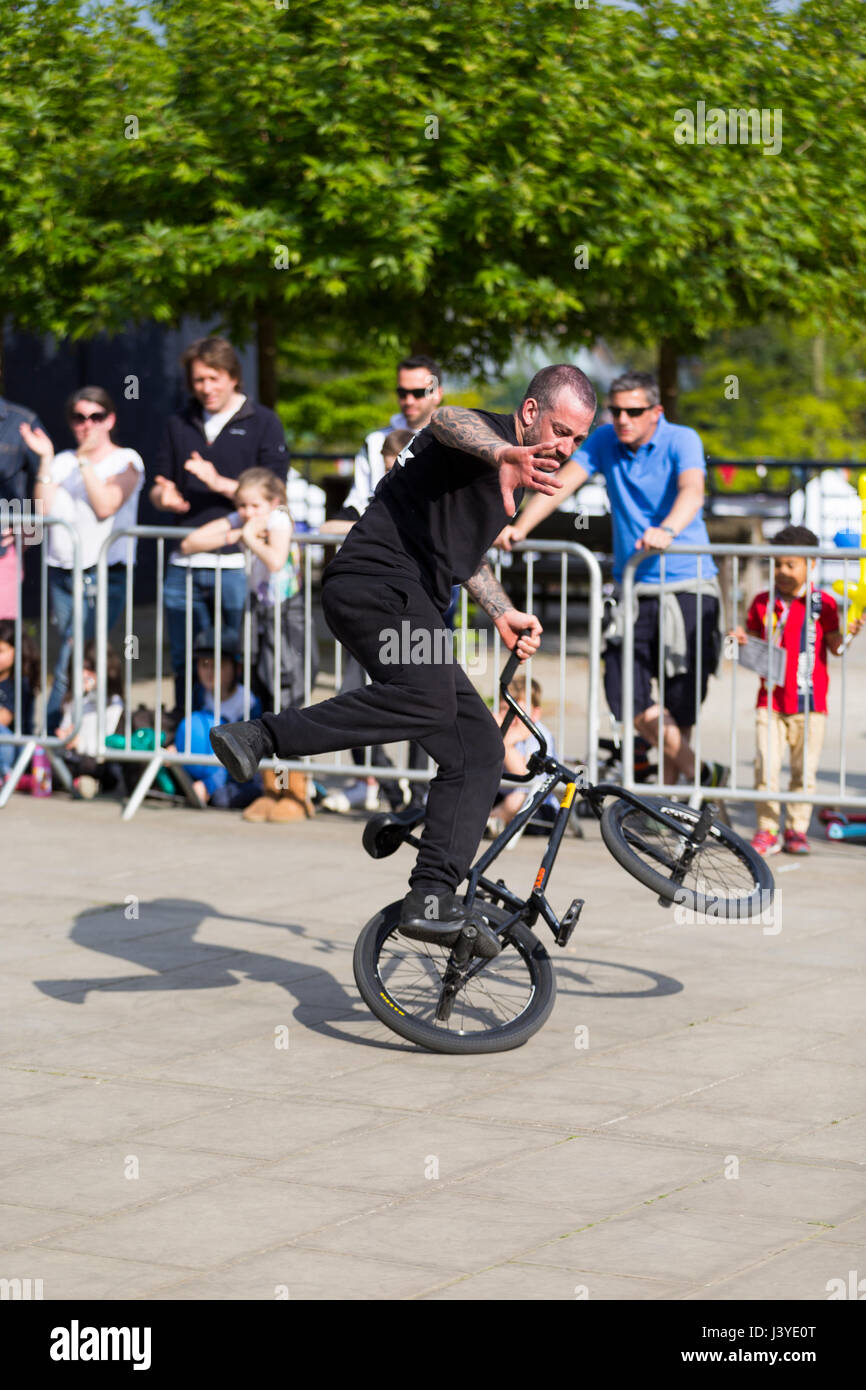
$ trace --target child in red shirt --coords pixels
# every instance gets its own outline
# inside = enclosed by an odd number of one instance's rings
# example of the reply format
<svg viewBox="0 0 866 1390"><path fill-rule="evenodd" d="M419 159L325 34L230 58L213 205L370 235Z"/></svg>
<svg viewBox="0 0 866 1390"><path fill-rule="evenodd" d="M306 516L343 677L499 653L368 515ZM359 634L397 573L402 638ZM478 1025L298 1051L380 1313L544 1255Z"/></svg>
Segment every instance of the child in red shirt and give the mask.
<svg viewBox="0 0 866 1390"><path fill-rule="evenodd" d="M825 733L828 684L827 653L840 654L844 641L834 597L813 587L811 579L816 560L798 556L779 556L775 562L775 597L771 608L769 591L758 593L748 611L745 630L736 628L735 636L744 645L748 634L769 641L786 652L785 680L774 687L769 710L766 680L761 678L756 714L756 790L777 791L786 744L790 750L790 791L813 791ZM751 844L762 854L809 852L807 834L812 808L808 802L788 803L783 845L779 839L780 803L767 800L758 803L758 830ZM773 544L783 546L819 546L818 538L805 526L787 526L775 535ZM805 726L807 708L809 712L808 747L806 751ZM862 619L848 625L852 634L860 629Z"/></svg>

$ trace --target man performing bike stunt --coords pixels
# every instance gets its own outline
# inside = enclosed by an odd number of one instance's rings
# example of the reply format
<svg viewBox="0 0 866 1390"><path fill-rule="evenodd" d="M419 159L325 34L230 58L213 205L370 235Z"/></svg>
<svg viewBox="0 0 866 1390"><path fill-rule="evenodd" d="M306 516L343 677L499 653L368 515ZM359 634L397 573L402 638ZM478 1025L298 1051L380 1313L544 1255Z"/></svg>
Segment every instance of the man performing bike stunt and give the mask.
<svg viewBox="0 0 866 1390"><path fill-rule="evenodd" d="M596 396L589 379L576 367L563 364L543 368L533 378L517 411L509 415L444 406L411 444L411 457L388 473L323 577L322 608L329 628L369 674L373 683L317 704L213 728L209 736L214 751L236 781L250 780L262 758L288 759L380 743L416 739L439 766L428 795L424 831L400 916L400 934L445 945L458 938L467 914L454 892L468 872L498 790L505 756L500 727L462 668L452 660L411 660L413 652L444 653L442 634L453 582L462 583L492 619L505 645L523 660L538 650L542 628L536 617L516 610L495 578L484 556L514 514L526 487L551 496L560 485L553 475L584 441L595 416ZM404 631L407 623L412 642L401 642L400 662L393 661L394 643L385 641L388 631ZM478 954L495 954L501 947L494 933L484 930Z"/></svg>

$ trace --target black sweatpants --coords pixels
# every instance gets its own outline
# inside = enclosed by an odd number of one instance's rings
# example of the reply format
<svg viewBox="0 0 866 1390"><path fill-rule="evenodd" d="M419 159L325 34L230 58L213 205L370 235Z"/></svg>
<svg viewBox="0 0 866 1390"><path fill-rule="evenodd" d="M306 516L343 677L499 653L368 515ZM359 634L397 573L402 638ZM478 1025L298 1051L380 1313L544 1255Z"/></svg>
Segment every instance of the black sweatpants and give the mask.
<svg viewBox="0 0 866 1390"><path fill-rule="evenodd" d="M322 609L329 628L369 674L372 683L314 705L262 716L280 757L286 759L381 743L416 739L439 767L430 785L424 831L409 885L423 892L455 891L471 865L499 786L504 760L503 740L498 724L454 657L453 638L431 598L420 585L384 573L380 576L338 574L323 582Z"/></svg>

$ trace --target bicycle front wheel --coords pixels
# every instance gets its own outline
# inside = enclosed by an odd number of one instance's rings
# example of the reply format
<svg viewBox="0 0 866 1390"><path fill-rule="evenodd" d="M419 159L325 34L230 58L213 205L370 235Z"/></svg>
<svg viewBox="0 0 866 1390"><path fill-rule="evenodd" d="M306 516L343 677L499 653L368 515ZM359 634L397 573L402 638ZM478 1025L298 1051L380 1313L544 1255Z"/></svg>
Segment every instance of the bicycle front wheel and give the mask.
<svg viewBox="0 0 866 1390"><path fill-rule="evenodd" d="M607 847L623 868L666 901L680 904L695 912L728 919L750 918L765 909L771 901L775 882L766 861L733 831L718 821L712 822L703 842L696 848L685 873L681 876L683 855L688 849L687 835L699 819L701 811L671 800L642 798L640 808L620 797L606 804L601 821L601 833ZM678 834L663 822L662 815L682 824L684 834Z"/></svg>
<svg viewBox="0 0 866 1390"><path fill-rule="evenodd" d="M522 1045L543 1025L553 1006L556 990L552 963L542 944L523 923L511 927L502 952L492 960L472 963L481 967L466 980L454 996L448 1018L437 1018L451 949L400 937L397 930L400 902L390 904L367 923L356 942L353 965L357 986L366 1004L381 1021L405 1039L437 1052L467 1054L508 1050ZM477 903L492 927L504 922L509 914L491 903Z"/></svg>

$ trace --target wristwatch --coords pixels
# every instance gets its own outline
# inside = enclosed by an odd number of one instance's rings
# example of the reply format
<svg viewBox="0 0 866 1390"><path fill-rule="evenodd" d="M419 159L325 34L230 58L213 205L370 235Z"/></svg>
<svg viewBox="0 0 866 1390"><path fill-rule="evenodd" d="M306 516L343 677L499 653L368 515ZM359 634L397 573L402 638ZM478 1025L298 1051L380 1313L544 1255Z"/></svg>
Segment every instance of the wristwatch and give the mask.
<svg viewBox="0 0 866 1390"><path fill-rule="evenodd" d="M663 525L658 528L669 533L672 537L676 538L677 534L673 528L667 525Z"/></svg>

